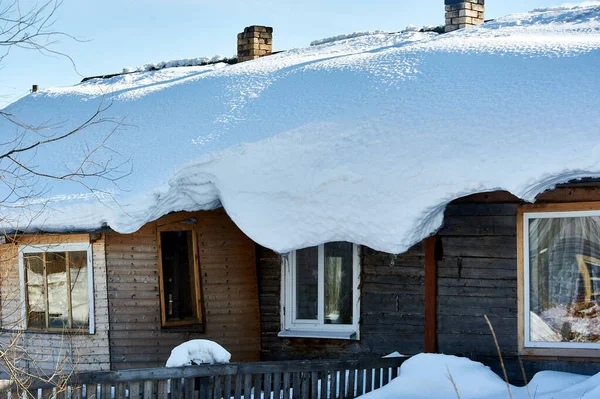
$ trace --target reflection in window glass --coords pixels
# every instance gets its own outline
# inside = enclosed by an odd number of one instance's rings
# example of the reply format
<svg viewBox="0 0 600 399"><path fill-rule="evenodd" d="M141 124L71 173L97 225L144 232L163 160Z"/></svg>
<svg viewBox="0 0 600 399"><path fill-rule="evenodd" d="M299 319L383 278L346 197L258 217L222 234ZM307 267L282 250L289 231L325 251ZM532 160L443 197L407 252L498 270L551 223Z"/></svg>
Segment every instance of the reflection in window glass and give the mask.
<svg viewBox="0 0 600 399"><path fill-rule="evenodd" d="M324 320L326 324L352 324L353 281L353 244L346 242L325 243L324 286Z"/></svg>
<svg viewBox="0 0 600 399"><path fill-rule="evenodd" d="M83 328L89 326L89 308L88 277L87 256L87 252L83 251L69 252L69 265L71 290L72 312L73 328Z"/></svg>
<svg viewBox="0 0 600 399"><path fill-rule="evenodd" d="M48 297L48 307L49 327L54 328L60 328L69 327L69 310L67 289L66 264L66 252L58 252L56 253L46 253L46 273Z"/></svg>
<svg viewBox="0 0 600 399"><path fill-rule="evenodd" d="M318 247L310 247L296 251L296 318L302 320L318 320Z"/></svg>
<svg viewBox="0 0 600 399"><path fill-rule="evenodd" d="M81 328L89 326L89 296L87 251L28 253L22 255L25 269L26 285L27 327L34 329L52 329Z"/></svg>
<svg viewBox="0 0 600 399"><path fill-rule="evenodd" d="M585 343L600 342L600 217L576 217L562 218L549 218L529 219L529 255L530 281L529 292L530 312L529 316L530 326L529 336L531 342L578 342Z"/></svg>
<svg viewBox="0 0 600 399"><path fill-rule="evenodd" d="M45 305L45 289L44 278L43 253L32 253L24 255L24 262L27 281L27 291L28 309L27 322L28 326L35 328L42 328L46 326L45 317L46 312Z"/></svg>

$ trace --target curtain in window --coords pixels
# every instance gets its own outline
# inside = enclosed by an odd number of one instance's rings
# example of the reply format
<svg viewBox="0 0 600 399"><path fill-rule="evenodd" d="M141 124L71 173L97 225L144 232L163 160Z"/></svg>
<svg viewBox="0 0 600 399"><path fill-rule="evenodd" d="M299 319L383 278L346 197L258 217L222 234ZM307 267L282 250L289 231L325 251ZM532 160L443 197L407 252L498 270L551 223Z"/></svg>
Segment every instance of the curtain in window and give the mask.
<svg viewBox="0 0 600 399"><path fill-rule="evenodd" d="M530 341L554 342L600 342L600 320L599 316L600 286L600 217L573 217L571 218L543 218L530 220L529 228L530 292Z"/></svg>

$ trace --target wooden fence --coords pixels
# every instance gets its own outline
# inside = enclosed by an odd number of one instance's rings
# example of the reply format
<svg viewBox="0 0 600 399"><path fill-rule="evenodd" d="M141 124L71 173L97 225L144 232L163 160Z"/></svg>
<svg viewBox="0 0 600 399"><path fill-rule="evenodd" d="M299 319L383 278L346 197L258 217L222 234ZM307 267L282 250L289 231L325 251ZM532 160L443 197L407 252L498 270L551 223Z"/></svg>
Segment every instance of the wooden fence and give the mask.
<svg viewBox="0 0 600 399"><path fill-rule="evenodd" d="M117 371L79 374L73 375L62 381L58 378L54 384L32 382L27 389L29 399L123 399L227 399L231 398L240 399L351 399L379 388L387 384L398 375L400 366L406 358L379 358L375 359L346 360L290 361L247 363L237 363L170 368L137 369ZM0 398L21 399L24 393L14 390L0 392Z"/></svg>

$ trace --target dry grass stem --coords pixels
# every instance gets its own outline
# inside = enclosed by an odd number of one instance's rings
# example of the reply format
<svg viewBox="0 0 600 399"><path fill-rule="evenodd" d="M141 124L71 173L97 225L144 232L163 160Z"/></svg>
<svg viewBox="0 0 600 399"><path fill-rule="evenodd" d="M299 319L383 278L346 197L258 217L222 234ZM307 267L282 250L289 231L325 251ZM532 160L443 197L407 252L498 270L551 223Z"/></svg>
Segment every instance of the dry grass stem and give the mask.
<svg viewBox="0 0 600 399"><path fill-rule="evenodd" d="M498 341L496 336L495 331L487 315L483 315L489 327L492 334L497 351L501 366L504 375L504 379L507 385L507 387L509 394L510 399L514 399L512 393L505 366Z"/></svg>
<svg viewBox="0 0 600 399"><path fill-rule="evenodd" d="M446 368L448 373L447 375L453 386L456 394L457 395L457 399L461 399L459 391L457 386L447 365L446 364Z"/></svg>

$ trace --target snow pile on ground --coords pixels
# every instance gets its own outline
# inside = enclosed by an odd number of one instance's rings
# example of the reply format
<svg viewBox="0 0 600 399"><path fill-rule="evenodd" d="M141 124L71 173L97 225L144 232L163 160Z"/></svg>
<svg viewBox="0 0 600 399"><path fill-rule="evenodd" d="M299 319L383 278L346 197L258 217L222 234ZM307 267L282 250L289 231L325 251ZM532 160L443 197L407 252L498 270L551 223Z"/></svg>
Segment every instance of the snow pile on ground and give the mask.
<svg viewBox="0 0 600 399"><path fill-rule="evenodd" d="M325 38L318 40L312 41L309 46L315 46L324 44L331 43L338 41L366 36L388 34L387 32L379 30L374 31L359 31L347 34L343 34L335 36Z"/></svg>
<svg viewBox="0 0 600 399"><path fill-rule="evenodd" d="M411 358L402 364L398 377L385 386L360 398L367 399L395 399L400 398L423 399L455 399L459 397L463 399L505 399L510 398L506 382L484 365L465 358L459 358L454 356L427 354L421 354ZM590 399L600 397L600 374L590 377L567 373L548 371L544 371L535 375L527 387L521 387L509 386L513 399Z"/></svg>
<svg viewBox="0 0 600 399"><path fill-rule="evenodd" d="M154 71L159 70L165 68L182 67L197 66L202 66L219 62L224 62L228 60L228 58L222 55L218 54L212 57L205 57L182 59L168 61L164 61L156 63L152 63L143 65L136 68L124 68L123 73Z"/></svg>
<svg viewBox="0 0 600 399"><path fill-rule="evenodd" d="M456 198L478 192L506 190L527 201L558 183L585 177L600 177L600 92L600 4L513 15L483 25L445 34L414 32L366 36L294 50L235 65L220 63L206 66L171 68L88 81L75 86L41 91L25 97L4 110L33 125L52 123L43 135L75 128L101 107L109 106L100 116L105 120L67 139L38 149L33 160L23 153L18 159L50 174L76 170L87 149L99 147L90 170L109 163L115 182L105 177L86 179L88 189L76 183L43 180L33 186L41 196L23 202L21 190L13 194L10 184L0 189L0 195L13 201L16 207L3 209L2 228L51 231L84 230L106 226L126 234L169 212L184 210L207 210L223 205L235 223L255 242L281 252L331 241L349 241L396 254L440 228L446 204ZM21 132L5 120L0 122L5 144ZM31 142L39 136L32 134L22 141ZM0 153L9 147L0 143Z"/></svg>
<svg viewBox="0 0 600 399"><path fill-rule="evenodd" d="M177 367L204 364L212 364L229 363L232 355L220 345L210 340L196 339L195 340L191 340L179 345L172 350L171 354L166 363L166 367Z"/></svg>

